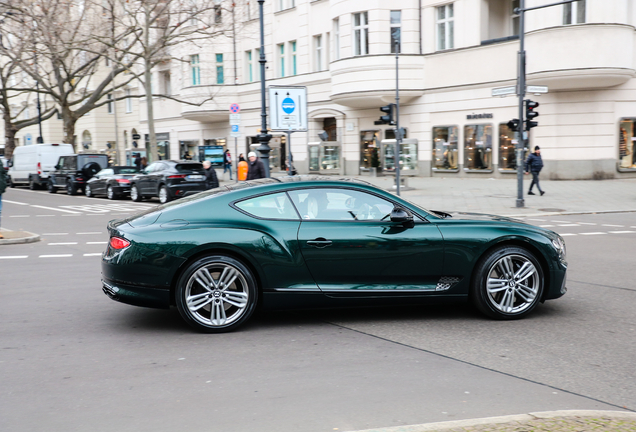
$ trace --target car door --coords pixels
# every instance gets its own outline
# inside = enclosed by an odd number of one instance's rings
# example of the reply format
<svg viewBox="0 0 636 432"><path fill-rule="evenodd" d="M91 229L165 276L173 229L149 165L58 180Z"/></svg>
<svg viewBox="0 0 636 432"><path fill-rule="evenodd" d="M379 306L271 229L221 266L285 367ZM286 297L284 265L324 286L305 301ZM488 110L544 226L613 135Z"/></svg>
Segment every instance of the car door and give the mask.
<svg viewBox="0 0 636 432"><path fill-rule="evenodd" d="M420 295L434 292L441 276L444 252L443 240L438 227L419 217L412 228L407 228L398 223L390 221L390 213L395 205L392 201L366 191L344 188L313 188L288 192L303 219L298 234L299 247L307 265L317 284L324 293L330 296L344 297L357 296L366 297L388 295Z"/></svg>
<svg viewBox="0 0 636 432"><path fill-rule="evenodd" d="M147 179L148 183L148 190L147 195L157 196L160 183L162 182L165 171L169 168L168 165L162 162L156 162L153 170L150 174Z"/></svg>
<svg viewBox="0 0 636 432"><path fill-rule="evenodd" d="M113 169L104 169L95 175L95 180L90 182L93 193L101 194L105 194L107 184L109 180L113 177L114 173Z"/></svg>
<svg viewBox="0 0 636 432"><path fill-rule="evenodd" d="M145 170L145 174L140 177L140 181L138 182L142 195L147 196L154 195L156 191L152 188L153 180L153 175L158 168L159 168L160 162L154 162L148 166Z"/></svg>

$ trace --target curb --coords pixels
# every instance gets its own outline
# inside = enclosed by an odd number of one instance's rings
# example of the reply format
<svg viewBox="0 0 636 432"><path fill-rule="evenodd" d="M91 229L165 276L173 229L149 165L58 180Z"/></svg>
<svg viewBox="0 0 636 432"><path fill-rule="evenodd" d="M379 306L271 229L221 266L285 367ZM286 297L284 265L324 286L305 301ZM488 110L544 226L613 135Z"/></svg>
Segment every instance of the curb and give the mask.
<svg viewBox="0 0 636 432"><path fill-rule="evenodd" d="M554 411L536 412L525 414L491 417L465 420L449 421L415 425L400 426L374 429L368 429L350 432L416 432L439 431L461 428L468 428L478 426L501 424L516 422L527 422L539 419L565 418L586 417L599 417L617 419L623 419L636 422L636 413L623 411L583 410L563 410L559 411Z"/></svg>
<svg viewBox="0 0 636 432"><path fill-rule="evenodd" d="M0 230L4 236L6 237L0 240L0 245L20 244L31 243L35 242L40 241L40 235L29 232L24 231L20 231ZM5 236L10 236L8 238Z"/></svg>

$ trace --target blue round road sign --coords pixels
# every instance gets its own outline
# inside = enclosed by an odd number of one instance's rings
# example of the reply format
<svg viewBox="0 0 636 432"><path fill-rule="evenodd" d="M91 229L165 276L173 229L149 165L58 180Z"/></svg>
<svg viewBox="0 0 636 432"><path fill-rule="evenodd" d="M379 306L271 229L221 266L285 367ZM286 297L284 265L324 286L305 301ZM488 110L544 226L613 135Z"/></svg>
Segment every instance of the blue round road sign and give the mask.
<svg viewBox="0 0 636 432"><path fill-rule="evenodd" d="M282 106L281 104L283 111L287 114L291 114L295 109L295 103L292 98L287 97L282 102Z"/></svg>
<svg viewBox="0 0 636 432"><path fill-rule="evenodd" d="M238 113L240 112L240 108L238 104L234 103L230 105L230 112L233 113Z"/></svg>

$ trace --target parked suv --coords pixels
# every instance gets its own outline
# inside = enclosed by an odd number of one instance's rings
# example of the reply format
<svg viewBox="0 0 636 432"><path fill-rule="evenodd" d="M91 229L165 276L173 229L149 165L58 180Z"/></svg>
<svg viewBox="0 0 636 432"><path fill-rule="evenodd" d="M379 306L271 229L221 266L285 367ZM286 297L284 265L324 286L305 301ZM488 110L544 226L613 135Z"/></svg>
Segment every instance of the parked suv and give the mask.
<svg viewBox="0 0 636 432"><path fill-rule="evenodd" d="M164 160L152 163L139 174L131 179L131 183L130 196L133 201L140 201L145 198L158 196L161 203L165 203L177 198L182 197L191 192L196 192L206 190L206 182L204 169L201 163L197 162Z"/></svg>
<svg viewBox="0 0 636 432"><path fill-rule="evenodd" d="M104 168L108 167L108 156L103 154L77 154L73 155L68 155L60 157L54 171L49 174L48 191L55 194L59 188L65 188L68 195L74 195L83 190L87 181Z"/></svg>

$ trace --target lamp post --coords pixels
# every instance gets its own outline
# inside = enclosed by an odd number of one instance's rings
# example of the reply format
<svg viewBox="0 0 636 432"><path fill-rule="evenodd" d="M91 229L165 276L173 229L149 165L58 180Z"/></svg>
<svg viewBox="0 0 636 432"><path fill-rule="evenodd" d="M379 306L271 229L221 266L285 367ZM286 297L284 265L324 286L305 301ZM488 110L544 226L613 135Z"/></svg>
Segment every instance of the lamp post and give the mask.
<svg viewBox="0 0 636 432"><path fill-rule="evenodd" d="M261 80L261 132L258 136L258 140L260 145L257 149L261 155L266 173L266 177L270 177L269 154L271 150L269 143L272 137L268 132L267 125L266 97L265 86L265 65L266 63L264 41L264 20L263 5L265 0L258 0L259 6L260 36L260 59L259 57Z"/></svg>

